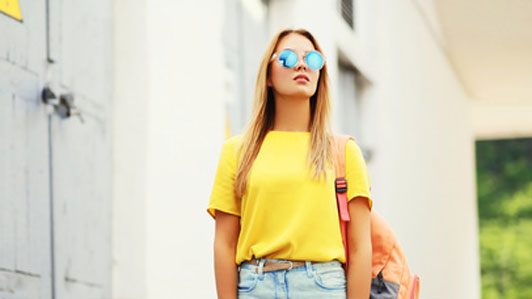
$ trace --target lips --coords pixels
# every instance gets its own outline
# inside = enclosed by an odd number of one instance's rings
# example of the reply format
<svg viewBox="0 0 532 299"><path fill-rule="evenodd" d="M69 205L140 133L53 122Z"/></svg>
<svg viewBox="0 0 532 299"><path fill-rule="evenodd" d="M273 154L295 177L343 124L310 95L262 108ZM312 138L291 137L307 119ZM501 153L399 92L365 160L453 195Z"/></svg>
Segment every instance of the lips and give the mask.
<svg viewBox="0 0 532 299"><path fill-rule="evenodd" d="M296 80L300 79L303 79L307 81L308 82L310 81L309 77L303 74L300 74L296 76L295 75L294 80L298 81Z"/></svg>

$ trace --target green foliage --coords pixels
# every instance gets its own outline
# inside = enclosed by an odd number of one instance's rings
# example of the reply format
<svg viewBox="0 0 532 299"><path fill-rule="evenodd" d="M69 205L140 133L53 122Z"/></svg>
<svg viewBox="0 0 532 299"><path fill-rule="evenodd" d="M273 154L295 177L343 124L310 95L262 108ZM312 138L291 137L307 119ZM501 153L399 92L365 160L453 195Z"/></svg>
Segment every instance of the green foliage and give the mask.
<svg viewBox="0 0 532 299"><path fill-rule="evenodd" d="M487 299L496 298L532 298L532 139L519 139L515 140L481 141L476 145L478 204L480 231L480 251L482 282L482 297Z"/></svg>

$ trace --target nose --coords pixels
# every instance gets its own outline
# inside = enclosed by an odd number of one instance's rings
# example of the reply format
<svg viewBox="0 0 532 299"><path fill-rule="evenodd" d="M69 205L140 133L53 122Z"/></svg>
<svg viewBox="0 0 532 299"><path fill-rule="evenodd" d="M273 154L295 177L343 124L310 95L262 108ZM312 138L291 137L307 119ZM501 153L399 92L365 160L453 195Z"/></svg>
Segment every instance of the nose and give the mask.
<svg viewBox="0 0 532 299"><path fill-rule="evenodd" d="M307 70L307 66L304 58L303 57L299 57L297 63L295 67L295 71L296 70L298 71L302 69Z"/></svg>

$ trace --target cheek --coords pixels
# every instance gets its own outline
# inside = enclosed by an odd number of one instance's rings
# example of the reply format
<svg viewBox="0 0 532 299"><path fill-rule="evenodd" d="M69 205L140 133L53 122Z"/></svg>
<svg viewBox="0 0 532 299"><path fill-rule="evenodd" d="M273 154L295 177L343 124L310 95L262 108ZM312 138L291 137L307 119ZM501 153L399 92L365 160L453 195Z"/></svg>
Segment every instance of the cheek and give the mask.
<svg viewBox="0 0 532 299"><path fill-rule="evenodd" d="M273 82L275 88L275 86L279 87L287 84L291 79L291 75L289 71L284 69L283 70L281 66L275 66L271 68L271 75L270 73L272 84Z"/></svg>
<svg viewBox="0 0 532 299"><path fill-rule="evenodd" d="M312 80L314 84L314 86L317 86L319 80L319 76L320 74L318 71L316 74L312 74Z"/></svg>

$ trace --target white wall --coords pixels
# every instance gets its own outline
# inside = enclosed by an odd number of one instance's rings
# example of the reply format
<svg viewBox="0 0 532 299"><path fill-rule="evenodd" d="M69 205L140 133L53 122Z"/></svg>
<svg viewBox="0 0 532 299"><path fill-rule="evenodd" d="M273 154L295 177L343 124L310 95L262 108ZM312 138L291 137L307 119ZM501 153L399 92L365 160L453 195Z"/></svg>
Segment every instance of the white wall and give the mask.
<svg viewBox="0 0 532 299"><path fill-rule="evenodd" d="M146 0L129 1L123 0L115 0L113 4L114 26L114 55L113 137L113 242L112 291L114 299L134 299L147 298L146 251L146 237L148 233L146 229L146 201L149 196L146 185L147 153L147 137L149 129L147 125L147 111L149 103L148 65L146 15Z"/></svg>
<svg viewBox="0 0 532 299"><path fill-rule="evenodd" d="M375 98L379 104L374 116L379 118L378 137L372 176L375 207L382 212L394 228L406 252L412 269L421 275L421 298L480 298L480 280L475 183L474 143L469 105L469 101L448 60L431 31L430 14L423 15L413 1L380 1L378 8L379 18L375 18L379 53L377 57L378 75Z"/></svg>
<svg viewBox="0 0 532 299"><path fill-rule="evenodd" d="M222 2L213 0L195 4L191 2L159 1L148 2L146 10L148 20L149 102L148 112L146 225L147 237L147 270L148 298L175 298L177 293L180 298L213 298L212 230L214 226L205 211L207 205L219 151L225 135L224 112L222 98L222 79L223 61L221 41Z"/></svg>
<svg viewBox="0 0 532 299"><path fill-rule="evenodd" d="M115 0L115 82L115 134L117 138L115 146L115 163L116 167L114 217L114 298L215 298L212 252L214 224L206 210L220 149L225 136L225 111L223 105L222 73L223 61L221 41L222 1L210 1L199 3L184 1L139 1L133 4Z"/></svg>

